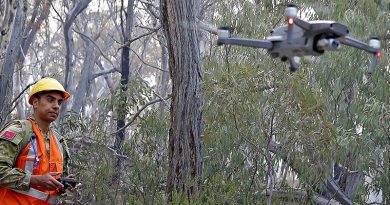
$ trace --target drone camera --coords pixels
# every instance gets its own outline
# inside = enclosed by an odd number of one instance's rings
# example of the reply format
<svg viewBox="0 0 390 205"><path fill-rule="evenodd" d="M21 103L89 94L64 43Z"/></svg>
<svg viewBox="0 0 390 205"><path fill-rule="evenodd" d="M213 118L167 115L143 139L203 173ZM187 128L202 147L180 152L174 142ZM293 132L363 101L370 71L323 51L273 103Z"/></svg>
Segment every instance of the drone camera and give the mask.
<svg viewBox="0 0 390 205"><path fill-rule="evenodd" d="M320 50L339 50L340 48L340 42L338 40L334 39L322 39L317 42L317 49Z"/></svg>

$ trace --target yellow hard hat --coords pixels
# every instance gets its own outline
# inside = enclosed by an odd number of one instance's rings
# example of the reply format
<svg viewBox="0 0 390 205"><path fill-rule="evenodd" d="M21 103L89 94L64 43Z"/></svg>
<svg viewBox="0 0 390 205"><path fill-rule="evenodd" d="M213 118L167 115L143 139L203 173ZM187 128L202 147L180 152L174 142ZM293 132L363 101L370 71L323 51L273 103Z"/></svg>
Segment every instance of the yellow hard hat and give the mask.
<svg viewBox="0 0 390 205"><path fill-rule="evenodd" d="M36 94L43 91L58 91L62 92L64 99L65 100L69 98L70 96L70 95L64 88L56 79L48 77L44 78L43 78L36 83L29 94L29 99L28 101L30 105L32 105L33 97Z"/></svg>

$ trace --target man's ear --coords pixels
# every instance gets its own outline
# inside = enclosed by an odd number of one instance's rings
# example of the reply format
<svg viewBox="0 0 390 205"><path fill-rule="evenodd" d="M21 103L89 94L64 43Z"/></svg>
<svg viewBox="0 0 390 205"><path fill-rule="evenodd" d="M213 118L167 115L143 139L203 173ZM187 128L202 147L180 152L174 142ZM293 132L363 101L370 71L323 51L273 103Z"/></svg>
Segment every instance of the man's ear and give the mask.
<svg viewBox="0 0 390 205"><path fill-rule="evenodd" d="M39 101L39 99L35 97L34 96L32 104L34 109L36 109L38 105Z"/></svg>

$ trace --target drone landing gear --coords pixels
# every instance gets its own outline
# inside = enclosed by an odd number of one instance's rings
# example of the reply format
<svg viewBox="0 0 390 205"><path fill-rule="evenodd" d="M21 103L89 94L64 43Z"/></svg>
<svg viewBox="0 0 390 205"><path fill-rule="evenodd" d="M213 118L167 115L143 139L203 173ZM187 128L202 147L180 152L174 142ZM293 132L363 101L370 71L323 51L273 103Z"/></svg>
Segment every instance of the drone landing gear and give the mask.
<svg viewBox="0 0 390 205"><path fill-rule="evenodd" d="M290 70L291 72L295 72L295 71L299 70L300 61L300 57L294 56L290 57L290 58L286 56L282 56L284 57L281 57L281 61L284 62L288 60L290 63Z"/></svg>
<svg viewBox="0 0 390 205"><path fill-rule="evenodd" d="M289 58L290 66L290 70L291 72L295 72L295 71L299 70L300 61L300 57L294 56Z"/></svg>

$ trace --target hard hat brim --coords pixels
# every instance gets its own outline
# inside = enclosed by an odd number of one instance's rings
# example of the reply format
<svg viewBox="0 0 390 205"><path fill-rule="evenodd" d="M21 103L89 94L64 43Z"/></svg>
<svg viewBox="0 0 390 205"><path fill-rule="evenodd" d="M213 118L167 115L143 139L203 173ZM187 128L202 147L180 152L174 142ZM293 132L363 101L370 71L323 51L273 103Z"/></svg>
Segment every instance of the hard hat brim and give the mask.
<svg viewBox="0 0 390 205"><path fill-rule="evenodd" d="M58 90L45 90L43 91L42 91L35 93L34 94L30 96L28 101L31 106L33 103L33 98L38 94L44 92L49 92L47 93L53 92L57 92L62 93L62 95L65 101L66 100L70 98L70 93L66 91Z"/></svg>

